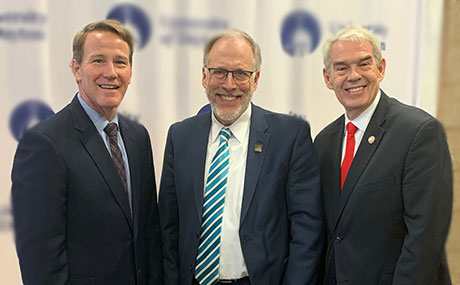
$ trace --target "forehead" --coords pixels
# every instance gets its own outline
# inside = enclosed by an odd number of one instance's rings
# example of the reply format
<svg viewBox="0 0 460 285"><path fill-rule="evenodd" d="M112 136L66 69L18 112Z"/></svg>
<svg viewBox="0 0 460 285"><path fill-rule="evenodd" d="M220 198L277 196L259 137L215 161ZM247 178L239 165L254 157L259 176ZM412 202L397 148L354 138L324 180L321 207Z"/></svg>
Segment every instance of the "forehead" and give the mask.
<svg viewBox="0 0 460 285"><path fill-rule="evenodd" d="M253 67L253 52L251 47L247 40L243 38L233 37L225 37L220 39L214 44L209 53L208 58L208 65L214 67L223 67L231 69L239 68L252 69Z"/></svg>
<svg viewBox="0 0 460 285"><path fill-rule="evenodd" d="M129 47L128 43L123 40L120 36L112 32L106 31L92 31L87 34L84 44L84 56L86 55L88 56L94 54L116 54L120 56L129 56Z"/></svg>
<svg viewBox="0 0 460 285"><path fill-rule="evenodd" d="M373 49L372 44L368 41L365 40L361 41L337 41L332 44L330 50L330 57L332 63L339 61L348 61L355 60L369 56L373 56Z"/></svg>

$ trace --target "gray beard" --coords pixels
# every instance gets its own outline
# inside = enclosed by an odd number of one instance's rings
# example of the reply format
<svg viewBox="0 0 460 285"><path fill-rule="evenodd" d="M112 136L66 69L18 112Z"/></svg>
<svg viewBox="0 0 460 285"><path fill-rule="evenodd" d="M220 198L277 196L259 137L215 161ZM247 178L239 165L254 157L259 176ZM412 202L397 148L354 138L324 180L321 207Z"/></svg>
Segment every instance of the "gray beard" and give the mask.
<svg viewBox="0 0 460 285"><path fill-rule="evenodd" d="M229 125L236 121L247 108L252 100L253 94L254 93L251 93L248 98L249 100L244 104L240 105L239 109L234 113L232 114L225 115L221 113L220 112L216 104L210 101L210 103L212 110L213 114L222 122Z"/></svg>

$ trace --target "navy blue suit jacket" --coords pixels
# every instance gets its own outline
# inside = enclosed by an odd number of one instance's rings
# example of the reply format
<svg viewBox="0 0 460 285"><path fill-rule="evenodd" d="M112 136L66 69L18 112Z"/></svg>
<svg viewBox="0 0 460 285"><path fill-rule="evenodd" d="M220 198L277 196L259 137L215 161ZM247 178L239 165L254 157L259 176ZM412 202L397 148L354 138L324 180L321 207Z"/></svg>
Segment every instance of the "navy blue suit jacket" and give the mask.
<svg viewBox="0 0 460 285"><path fill-rule="evenodd" d="M323 244L323 223L320 193L319 166L310 135L310 129L307 122L290 116L272 113L251 104L252 111L239 233L241 245L251 284L314 284L317 279ZM165 152L159 199L165 273L165 283L170 284L192 284L201 226L206 154L212 114L208 112L185 120L171 126L168 135ZM262 151L258 152L253 148L257 144L262 145Z"/></svg>
<svg viewBox="0 0 460 285"><path fill-rule="evenodd" d="M159 223L153 162L149 136L144 127L119 115L119 124L128 156L131 176L133 216L131 216L128 198L111 157L102 139L76 97L70 104L50 119L39 124L24 134L16 152L12 174L12 199L17 250L24 284L162 284L161 246L159 232Z"/></svg>
<svg viewBox="0 0 460 285"><path fill-rule="evenodd" d="M315 143L321 167L322 185L328 236L328 247L326 259L327 273L326 284L411 284L418 285L451 284L444 252L444 247L450 223L452 206L452 169L450 156L444 131L440 123L434 118L420 109L405 105L389 97L383 91L380 100L365 132L342 188L340 192L340 165L344 132L344 116L340 117L317 135Z"/></svg>

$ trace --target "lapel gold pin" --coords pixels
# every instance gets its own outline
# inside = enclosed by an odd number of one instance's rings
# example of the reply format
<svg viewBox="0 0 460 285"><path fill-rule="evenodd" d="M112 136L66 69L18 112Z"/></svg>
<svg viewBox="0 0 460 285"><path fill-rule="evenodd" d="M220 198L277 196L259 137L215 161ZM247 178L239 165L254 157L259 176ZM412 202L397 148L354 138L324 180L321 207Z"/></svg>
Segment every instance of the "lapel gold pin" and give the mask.
<svg viewBox="0 0 460 285"><path fill-rule="evenodd" d="M256 152L260 152L258 153L262 152L262 144L255 144L254 147L254 151Z"/></svg>
<svg viewBox="0 0 460 285"><path fill-rule="evenodd" d="M375 137L374 136L370 136L368 139L368 143L371 144L373 144L375 141Z"/></svg>

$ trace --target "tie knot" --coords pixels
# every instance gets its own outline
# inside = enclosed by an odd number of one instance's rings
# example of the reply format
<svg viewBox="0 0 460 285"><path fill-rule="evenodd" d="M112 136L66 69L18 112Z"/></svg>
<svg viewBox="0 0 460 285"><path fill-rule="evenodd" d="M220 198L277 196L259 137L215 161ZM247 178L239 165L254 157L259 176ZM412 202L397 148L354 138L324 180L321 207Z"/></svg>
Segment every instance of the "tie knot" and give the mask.
<svg viewBox="0 0 460 285"><path fill-rule="evenodd" d="M104 128L104 132L110 137L117 137L118 127L116 123L108 123L106 127Z"/></svg>
<svg viewBox="0 0 460 285"><path fill-rule="evenodd" d="M228 128L224 128L220 131L220 135L221 141L223 141L228 142L228 141L230 138L232 134L231 130Z"/></svg>
<svg viewBox="0 0 460 285"><path fill-rule="evenodd" d="M347 131L349 135L354 135L358 128L352 123L350 121L347 125Z"/></svg>

